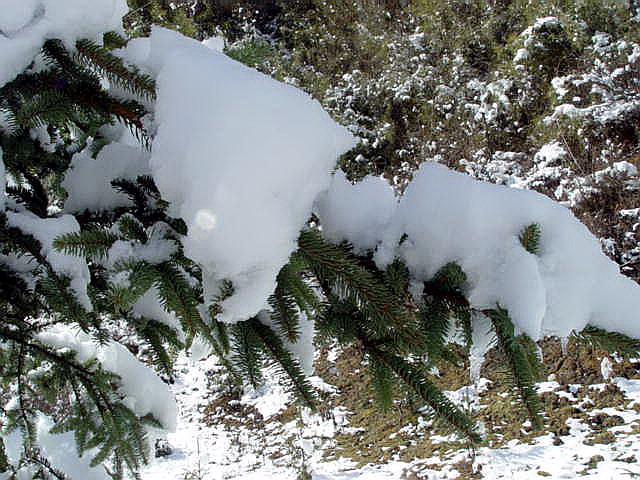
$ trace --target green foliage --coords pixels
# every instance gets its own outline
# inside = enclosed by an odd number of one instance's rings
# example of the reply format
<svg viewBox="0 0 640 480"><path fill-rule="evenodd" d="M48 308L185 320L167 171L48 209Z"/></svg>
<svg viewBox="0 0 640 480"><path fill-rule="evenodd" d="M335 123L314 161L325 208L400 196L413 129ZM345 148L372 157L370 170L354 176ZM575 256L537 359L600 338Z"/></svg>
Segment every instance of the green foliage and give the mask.
<svg viewBox="0 0 640 480"><path fill-rule="evenodd" d="M261 343L263 348L285 373L285 381L290 382L292 389L299 400L309 407L314 408L316 401L315 394L309 382L303 372L299 362L284 345L279 336L268 326L261 323L258 319L255 318L247 321L247 327Z"/></svg>
<svg viewBox="0 0 640 480"><path fill-rule="evenodd" d="M530 253L535 255L539 254L540 247L541 231L540 225L536 223L533 223L523 228L519 235L519 240L523 247Z"/></svg>
<svg viewBox="0 0 640 480"><path fill-rule="evenodd" d="M114 85L129 91L135 95L150 100L154 100L156 96L155 87L155 83L151 77L133 70L125 66L122 59L111 53L108 49L89 40L79 40L76 44L77 54L80 61L87 66L94 68Z"/></svg>
<svg viewBox="0 0 640 480"><path fill-rule="evenodd" d="M535 389L536 374L540 371L539 362L536 353L532 351L528 338L521 341L515 336L514 327L507 311L499 306L495 309L483 312L491 319L493 328L497 338L499 346L509 367L508 371L511 375L514 385L517 389L534 428L542 428L543 422L541 414L542 408Z"/></svg>
<svg viewBox="0 0 640 480"><path fill-rule="evenodd" d="M230 57L250 67L255 68L260 66L273 56L275 54L275 50L268 41L258 38L253 38L225 50L225 53Z"/></svg>
<svg viewBox="0 0 640 480"><path fill-rule="evenodd" d="M54 240L53 247L69 255L82 256L88 258L105 257L108 251L111 247L120 237L107 230L87 230L80 232L71 232L58 237Z"/></svg>
<svg viewBox="0 0 640 480"><path fill-rule="evenodd" d="M474 422L444 395L440 389L429 380L424 365L410 363L397 356L374 347L365 345L367 353L390 369L407 386L434 411L438 419L444 421L474 442L479 442L481 438L476 429Z"/></svg>
<svg viewBox="0 0 640 480"><path fill-rule="evenodd" d="M637 356L640 352L640 341L618 332L610 332L594 326L589 325L577 334L578 338L588 342L595 346L604 350L610 353L618 353L626 357Z"/></svg>
<svg viewBox="0 0 640 480"><path fill-rule="evenodd" d="M187 233L185 221L171 217L151 176L113 179L112 187L129 198L132 205L103 212L86 211L76 215L81 230L61 235L52 242L57 252L84 258L91 274L89 293L93 312L79 301L68 277L54 270L47 256L49 247L10 223L5 213L0 214L1 254L30 260L28 273L0 264L0 380L12 407L1 411L4 433L20 429L24 439L24 463L37 465L45 475L62 476L38 455L35 419L42 411L56 420L55 432L74 431L79 454L97 447L92 463L105 465L116 480L136 473L149 457L145 426L160 426L156 418L136 416L123 402L121 380L92 360L80 364L71 352L56 349L38 340L38 334L57 324L77 326L103 344L122 332L144 348L137 354L170 380L176 351L190 346L197 336L209 344L238 384L261 385L265 368L274 369L300 402L313 408L317 397L292 349L310 319L314 322L316 340L355 346L367 360L376 397L383 408L389 408L397 395L409 393L458 433L476 443L481 440L472 418L448 399L429 376L431 366L460 360L448 343L451 331L461 329L470 348L473 320L482 312L491 320L506 367L534 426L543 425L534 384L541 372L535 342L523 335L518 336L507 311L499 307L478 313L467 300L467 276L458 263L447 263L430 279L419 278L423 293L415 294L416 280L400 258L381 270L371 252L356 255L348 244L335 245L323 239L321 229L309 228L299 235L298 248L278 274L267 312L230 326L217 320L226 299L233 294L233 284L222 281L216 298L204 298L201 270L184 255L180 239ZM523 45L519 34L537 18L543 5L519 0L485 10L482 1L451 4L441 0L415 1L411 8L412 18L402 15L398 5L382 16L377 1L313 0L282 3L268 15L279 15L279 24L268 42L258 33L228 47L228 55L253 67L292 77L322 100L334 115L351 124L366 141L342 160L351 178L374 172L399 180L400 189L422 157L443 154L442 160L454 165L460 158L530 146L528 134L552 101L547 96L549 78L574 67L583 47L577 27L561 4L550 3L563 22L534 31L538 41L521 69L511 65L515 49ZM75 153L88 148L94 156L110 141L101 132L118 121L130 128L145 146L150 141L142 120L155 96L154 80L129 67L109 50L123 46L126 41L115 34L106 34L104 47L87 40L78 41L75 55L70 55L59 40L48 40L42 50L47 67L23 73L0 89L0 108L10 128L0 132L4 163L14 182L6 191L16 203L42 221L56 216L64 197L59 184ZM199 11L194 19L180 6L171 9L164 0L129 1L133 8L125 23L136 34L145 34L153 20L195 36L223 25L195 25L221 12ZM640 349L639 341L590 326L579 335L602 348L635 356ZM481 135L474 131L476 119L467 105L496 105L503 95L511 106L500 110ZM540 251L540 226L533 222L519 233L521 246L534 255ZM136 303L156 299L163 308L157 318L136 314ZM164 242L169 253L162 259L141 258L151 242ZM101 87L104 78L138 100L117 99ZM482 79L487 95L480 100L466 91L470 80ZM35 126L46 132L53 147L45 149L29 132ZM501 69L509 81L488 86L489 77ZM418 24L426 35L409 42L405 34ZM575 8L598 10L591 0L583 0ZM115 244L132 255L112 258ZM535 93L531 102L519 95L531 87ZM237 24L222 28L242 37ZM0 469L9 467L3 459L0 442ZM179 327L170 326L167 318L178 319Z"/></svg>
<svg viewBox="0 0 640 480"><path fill-rule="evenodd" d="M66 478L38 454L35 418L43 412L57 422L52 433L74 432L79 454L95 447L98 452L92 460L93 465L104 464L115 478L123 478L126 469L134 475L150 457L145 425L162 426L149 416L140 418L123 401L121 378L103 368L94 358L80 364L72 351L60 350L39 340L39 334L57 324L64 324L79 328L103 345L112 339L115 326L124 320L141 345L147 345L151 361L170 378L172 374L172 351L183 346L176 331L157 319L136 317L130 313L131 305L154 285L165 294L169 306L185 317L197 294L182 282L170 264L181 260L178 254L152 271L133 265L127 273L130 281L127 287L112 282L102 264L116 240L142 246L149 240L149 232L161 222L179 227L181 223L167 217L157 191L146 177L125 184L125 180L115 183L134 198L134 207L104 214L86 212L77 217L82 230L61 235L50 245L44 245L30 232L14 226L9 213L0 212L0 242L3 254L24 260L29 269L16 273L6 266L0 267L0 310L3 316L0 332L1 382L6 390L2 406L14 405L2 411L2 434L21 431L25 446L21 465L32 465L42 478ZM32 223L49 221L62 201L59 182L69 166L74 153L87 147L88 138L93 138L93 147L108 143L99 133L101 127L121 121L145 139L141 118L146 112L139 101L115 99L102 88L101 79L106 78L131 92L153 99L153 85L149 79L129 70L105 48L89 42L79 41L77 56L70 55L59 40L48 40L41 51L46 62L45 68L23 73L0 89L0 108L9 120L9 131L0 131L0 143L7 172L17 183L6 191L18 204L17 211L33 212ZM64 254L85 257L91 273L90 296L93 312L80 302L68 276L57 271L48 258L52 247ZM34 127L44 127L53 147L45 150L29 130ZM108 45L121 46L123 42L115 35L108 35ZM176 233L166 227L166 242L178 237Z"/></svg>

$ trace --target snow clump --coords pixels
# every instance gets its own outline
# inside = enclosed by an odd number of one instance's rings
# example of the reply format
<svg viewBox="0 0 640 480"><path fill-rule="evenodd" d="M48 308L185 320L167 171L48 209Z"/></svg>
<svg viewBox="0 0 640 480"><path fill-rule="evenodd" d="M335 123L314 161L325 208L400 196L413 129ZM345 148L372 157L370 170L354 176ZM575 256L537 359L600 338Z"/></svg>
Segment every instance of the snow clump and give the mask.
<svg viewBox="0 0 640 480"><path fill-rule="evenodd" d="M602 253L599 243L568 209L535 192L508 188L479 181L430 161L421 165L400 201L388 196L387 205L376 209L369 208L370 203L380 202L379 193L386 188L386 180L369 178L366 188L349 184L343 174L337 174L317 212L324 228L335 241L349 240L358 249L376 249L374 260L383 269L396 258L404 260L417 281L429 280L448 262L457 262L468 276L467 295L473 307L480 310L501 307L508 310L518 330L537 340L547 335L565 337L590 325L640 338L640 325L632 320L640 309L640 290L634 282L620 274L617 266ZM518 237L523 228L534 223L541 227L540 249L537 255L530 253L521 245ZM347 215L342 209L323 208L323 205L336 205L341 202L351 209ZM387 227L381 228L381 218L392 218ZM347 220L358 218L357 222L346 228ZM377 232L377 241L372 240L372 232Z"/></svg>
<svg viewBox="0 0 640 480"><path fill-rule="evenodd" d="M276 81L198 42L161 28L155 28L150 38L133 40L122 54L124 58L146 69L156 79L158 96L155 111L155 135L150 163L153 176L164 199L170 202L170 214L185 219L190 234L184 239L185 254L203 267L206 301L212 301L218 293L221 280L231 280L235 293L223 303L222 321L233 322L248 319L267 307L267 299L274 289L277 274L295 248L298 235L308 219L315 199L329 184L331 171L340 155L354 146L355 140L346 129L336 124L315 100L296 88Z"/></svg>
<svg viewBox="0 0 640 480"><path fill-rule="evenodd" d="M36 59L44 42L49 39L60 39L70 48L74 47L76 39L94 39L101 42L103 32L112 31L122 32L122 18L128 10L127 0L0 0L0 83L0 87L12 80Z"/></svg>

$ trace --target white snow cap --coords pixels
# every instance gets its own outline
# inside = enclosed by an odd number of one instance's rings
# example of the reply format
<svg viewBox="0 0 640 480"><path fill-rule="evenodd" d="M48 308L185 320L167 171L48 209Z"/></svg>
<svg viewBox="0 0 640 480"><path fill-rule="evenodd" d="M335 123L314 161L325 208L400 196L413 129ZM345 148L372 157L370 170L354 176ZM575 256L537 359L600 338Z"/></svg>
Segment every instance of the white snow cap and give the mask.
<svg viewBox="0 0 640 480"><path fill-rule="evenodd" d="M48 39L56 38L64 41L69 47L73 47L75 41L82 38L99 39L102 33L108 31L122 31L122 18L128 10L126 0L0 0L0 66L0 86L12 80L30 64L38 54L43 43Z"/></svg>
<svg viewBox="0 0 640 480"><path fill-rule="evenodd" d="M336 124L315 100L300 90L272 79L229 58L219 52L169 30L154 28L150 39L134 40L123 54L124 58L146 67L157 79L158 95L155 114L157 134L153 142L151 164L152 173L164 199L171 203L171 214L184 219L190 231L184 242L185 254L204 267L207 301L217 294L219 282L224 279L232 280L235 294L223 303L223 321L233 322L247 319L267 307L266 300L274 290L276 275L296 246L297 237L311 213L312 205L318 194L328 187L331 171L339 155L354 146L355 140L344 128Z"/></svg>
<svg viewBox="0 0 640 480"><path fill-rule="evenodd" d="M384 267L398 256L404 260L417 280L429 280L447 262L457 262L468 276L468 296L473 306L480 309L495 308L498 303L508 310L518 330L537 340L545 335L568 336L573 330L580 331L588 324L640 338L640 323L636 321L640 306L640 288L633 282L620 274L617 266L602 253L598 242L568 209L535 192L511 189L479 181L435 163L423 163L398 204L390 195L385 206L378 206L382 218L388 218L388 209L395 209L388 228L380 227L380 219L364 200L367 189L352 188L352 198L342 198L345 179L337 174L325 202L339 204L331 196L339 196L341 204L359 210L348 213L354 222L351 232L345 226L336 238L345 239L361 247L372 248L371 232L376 232L378 241L375 258L379 266ZM542 228L539 255L528 253L520 243L518 237L523 228L535 222ZM336 225L344 225L345 211L333 208L319 208L321 223L328 226L329 233L337 231Z"/></svg>

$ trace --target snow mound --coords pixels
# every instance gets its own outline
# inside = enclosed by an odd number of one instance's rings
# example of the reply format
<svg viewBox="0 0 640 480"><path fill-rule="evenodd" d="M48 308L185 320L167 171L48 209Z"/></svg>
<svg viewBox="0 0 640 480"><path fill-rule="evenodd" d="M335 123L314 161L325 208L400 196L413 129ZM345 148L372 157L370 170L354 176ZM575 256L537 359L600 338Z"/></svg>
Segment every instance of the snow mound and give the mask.
<svg viewBox="0 0 640 480"><path fill-rule="evenodd" d="M76 40L85 38L100 40L103 32L110 31L122 31L122 18L128 9L126 0L0 0L0 66L0 87L12 80L20 73L25 70L38 54L42 45L46 40L55 38L63 41L72 49Z"/></svg>
<svg viewBox="0 0 640 480"><path fill-rule="evenodd" d="M329 186L331 171L339 155L352 147L356 141L346 129L336 124L315 100L296 88L276 81L227 57L221 53L171 31L155 27L150 38L133 40L122 54L124 58L144 67L156 78L158 95L155 113L156 135L152 145L151 170L164 199L171 203L171 214L184 219L190 231L184 242L185 254L204 267L207 300L212 301L222 280L232 280L235 294L224 302L222 320L232 322L247 319L267 307L266 300L274 290L276 275L296 246L297 237L309 217L317 195Z"/></svg>
<svg viewBox="0 0 640 480"><path fill-rule="evenodd" d="M335 243L339 243L345 240L352 242L357 249L361 250L373 249L377 245L379 232L387 228L390 223L396 207L396 200L392 189L386 181L371 175L366 176L363 180L355 184L349 183L342 171L337 171L328 192L320 197L316 206L317 213L323 220L323 235L326 239Z"/></svg>
<svg viewBox="0 0 640 480"><path fill-rule="evenodd" d="M332 208L317 208L320 219L334 239L351 241L356 247L370 249L376 245L375 260L383 268L399 256L406 262L413 276L419 281L430 280L440 268L450 262L457 262L468 275L467 295L474 308L489 309L499 306L508 309L517 328L535 339L548 335L567 336L573 331L580 331L588 324L640 338L640 324L633 321L640 310L640 290L636 284L619 273L618 267L602 253L599 243L568 209L535 192L512 189L479 181L435 163L423 163L399 203L387 195L386 205L373 209L368 206L381 201L379 194L385 187L385 180L369 178L367 187L348 186L343 175L336 175L323 204L343 204L359 211L349 211L348 218L355 219L347 229L343 210ZM541 227L540 250L536 256L525 250L518 238L522 229L535 222ZM393 213L388 228L381 227L381 218L388 218L390 209ZM372 231L377 233L377 243L371 240ZM344 195L350 189L352 194Z"/></svg>

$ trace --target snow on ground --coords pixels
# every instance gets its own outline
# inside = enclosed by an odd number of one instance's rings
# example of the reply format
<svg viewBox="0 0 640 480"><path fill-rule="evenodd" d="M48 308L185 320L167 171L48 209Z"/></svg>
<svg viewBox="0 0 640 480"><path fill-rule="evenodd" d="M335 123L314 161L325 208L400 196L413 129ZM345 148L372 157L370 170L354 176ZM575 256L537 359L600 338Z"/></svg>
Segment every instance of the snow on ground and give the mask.
<svg viewBox="0 0 640 480"><path fill-rule="evenodd" d="M323 415L291 409L289 396L271 384L258 391L250 391L238 399L228 395L223 370L214 357L194 362L181 356L177 364L177 377L173 387L180 409L177 431L166 437L174 453L153 460L142 476L144 480L219 480L298 479L304 464L312 480L454 479L467 478L530 480L542 477L608 480L640 475L640 413L636 406L640 398L640 380L617 377L608 384L563 386L555 381L541 382L538 389L540 394L557 396L559 402L571 405L577 416L566 419L566 434L548 433L539 437L525 435L519 440L511 440L498 448L480 447L473 455L465 448L444 449L441 455L407 461L392 460L386 463L360 466L345 457L329 461L322 459L325 452L335 453L335 435L340 432L359 436L359 430L349 426L347 412L340 406ZM463 398L481 413L485 407L479 395L491 382L482 378L475 387L465 387L448 395L453 399ZM588 396L613 386L617 386L627 399L620 404L596 409ZM444 445L456 436L436 436L429 430L432 422L422 421L399 429L397 433L426 434ZM315 376L312 381L316 387L335 394L334 389ZM522 426L524 433L530 425L525 421Z"/></svg>

